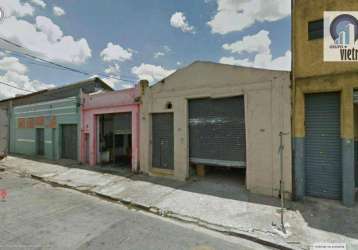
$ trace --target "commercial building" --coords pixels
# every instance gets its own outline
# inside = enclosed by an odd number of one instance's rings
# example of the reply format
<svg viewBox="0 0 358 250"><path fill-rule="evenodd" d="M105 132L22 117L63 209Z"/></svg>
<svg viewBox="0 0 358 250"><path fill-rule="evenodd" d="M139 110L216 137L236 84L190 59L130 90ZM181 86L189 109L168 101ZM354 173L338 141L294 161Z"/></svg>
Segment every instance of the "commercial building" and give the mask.
<svg viewBox="0 0 358 250"><path fill-rule="evenodd" d="M291 103L290 76L289 72L249 68L199 61L179 70L150 87L144 88L141 99L140 120L140 162L141 170L153 175L164 175L180 180L184 180L190 177L192 167L203 170L210 171L214 169L226 169L230 170L240 169L239 174L244 174L244 184L249 191L272 196L278 196L280 181L280 156L279 152L280 142L280 132L287 133L283 138L283 180L288 198L292 192L291 151Z"/></svg>
<svg viewBox="0 0 358 250"><path fill-rule="evenodd" d="M136 87L112 92L96 94L86 94L82 95L82 128L81 161L91 165L100 164L102 165L109 164L117 166L130 167L134 171L138 171L139 143L139 104L140 88L138 84Z"/></svg>
<svg viewBox="0 0 358 250"><path fill-rule="evenodd" d="M357 174L357 162L354 151L358 148L356 141L358 137L358 109L357 102L358 78L357 63L337 62L324 62L324 11L352 11L358 9L358 2L354 0L326 0L322 1L296 0L293 7L294 12L292 16L293 22L293 72L294 86L292 91L293 101L294 170L294 179L295 195L297 199L302 199L306 196L311 196L330 199L342 200L344 204L350 206L354 204L355 194L355 187L358 183Z"/></svg>
<svg viewBox="0 0 358 250"><path fill-rule="evenodd" d="M67 159L79 160L79 146L81 114L80 109L81 104L80 99L81 93L88 93L102 91L110 91L114 90L98 78L95 78L57 88L45 90L30 94L0 101L0 107L6 111L9 126L1 126L1 134L7 135L9 152L30 155L38 155L50 159L69 158Z"/></svg>

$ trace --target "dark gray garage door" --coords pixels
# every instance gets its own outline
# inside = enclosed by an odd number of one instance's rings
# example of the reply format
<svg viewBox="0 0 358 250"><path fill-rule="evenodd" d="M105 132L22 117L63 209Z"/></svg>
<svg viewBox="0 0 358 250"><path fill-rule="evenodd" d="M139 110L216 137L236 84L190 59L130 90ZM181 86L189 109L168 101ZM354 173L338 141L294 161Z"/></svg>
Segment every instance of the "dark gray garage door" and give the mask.
<svg viewBox="0 0 358 250"><path fill-rule="evenodd" d="M62 158L67 159L77 160L77 152L78 148L77 135L77 125L73 124L67 124L61 126L62 134Z"/></svg>
<svg viewBox="0 0 358 250"><path fill-rule="evenodd" d="M244 103L244 96L239 97L222 98L216 99L206 98L189 100L189 149L190 159L191 163L210 165L237 167L246 167L246 153Z"/></svg>
<svg viewBox="0 0 358 250"><path fill-rule="evenodd" d="M131 119L132 117L130 112L126 113L119 113L114 115L113 122L114 133L117 134L131 134Z"/></svg>
<svg viewBox="0 0 358 250"><path fill-rule="evenodd" d="M174 134L173 127L173 113L159 113L157 114L152 114L152 163L153 167L161 168L166 169L174 169L174 149L173 132Z"/></svg>
<svg viewBox="0 0 358 250"><path fill-rule="evenodd" d="M326 93L322 94L310 94L305 96L305 171L306 195L332 199L341 199L342 189L342 177L341 154L340 121L340 97L339 93Z"/></svg>

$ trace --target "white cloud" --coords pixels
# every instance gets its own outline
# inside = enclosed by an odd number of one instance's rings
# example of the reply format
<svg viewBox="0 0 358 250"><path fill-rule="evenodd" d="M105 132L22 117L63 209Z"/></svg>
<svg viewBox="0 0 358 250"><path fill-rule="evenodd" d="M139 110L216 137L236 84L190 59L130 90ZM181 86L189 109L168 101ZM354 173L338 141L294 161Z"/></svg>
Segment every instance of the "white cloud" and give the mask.
<svg viewBox="0 0 358 250"><path fill-rule="evenodd" d="M108 66L105 70L105 72L106 74L115 75L119 74L120 70L120 68L118 64L116 62L115 64Z"/></svg>
<svg viewBox="0 0 358 250"><path fill-rule="evenodd" d="M242 53L255 53L253 61L248 58L235 58L232 56L227 57L223 57L220 59L220 63L236 65L251 67L271 69L278 70L291 70L291 51L288 50L284 55L273 59L270 47L271 43L271 39L269 37L269 31L262 30L256 34L243 37L243 39L231 44L224 44L223 48L239 55L242 55Z"/></svg>
<svg viewBox="0 0 358 250"><path fill-rule="evenodd" d="M66 14L66 13L62 8L58 6L54 6L53 9L53 14L57 16L62 16Z"/></svg>
<svg viewBox="0 0 358 250"><path fill-rule="evenodd" d="M176 70L172 70L166 69L161 66L146 64L142 63L140 66L136 66L132 68L132 73L136 75L140 79L145 79L152 83L154 82L152 81L157 81L162 79L173 73Z"/></svg>
<svg viewBox="0 0 358 250"><path fill-rule="evenodd" d="M7 83L18 88L23 89L30 91L37 91L42 89L55 87L51 84L46 84L36 80L31 80L26 74L28 68L17 59L19 58L11 57L3 57L0 61L0 71L4 73L0 75L0 81ZM21 90L5 85L1 85L0 92L0 99L13 97L18 94L28 94L29 92Z"/></svg>
<svg viewBox="0 0 358 250"><path fill-rule="evenodd" d="M36 27L45 34L46 34L49 41L51 42L55 42L59 40L63 35L63 33L60 27L54 24L51 19L48 18L43 16L37 16L36 19Z"/></svg>
<svg viewBox="0 0 358 250"><path fill-rule="evenodd" d="M42 0L31 0L32 3L41 7L44 8L46 7L46 3Z"/></svg>
<svg viewBox="0 0 358 250"><path fill-rule="evenodd" d="M290 71L291 69L291 52L289 49L284 55L273 59L271 54L257 54L254 59L255 60L249 60L248 58L242 59L237 59L233 57L223 57L220 59L220 63L227 64L242 66L268 69L277 70L283 70Z"/></svg>
<svg viewBox="0 0 358 250"><path fill-rule="evenodd" d="M27 70L27 68L24 64L20 63L18 58L14 57L5 57L1 59L0 60L0 70L7 71L11 71L15 72L19 74L25 74Z"/></svg>
<svg viewBox="0 0 358 250"><path fill-rule="evenodd" d="M21 3L21 1L19 0L1 0L1 6L4 10L6 17L12 16L12 15L21 17L29 15L30 16L32 16L34 11L34 8L28 3Z"/></svg>
<svg viewBox="0 0 358 250"><path fill-rule="evenodd" d="M36 17L36 24L33 24L25 20L18 19L13 16L8 18L7 18L1 23L0 36L20 44L32 51L32 52L58 62L62 62L76 64L84 63L87 59L91 57L91 50L88 45L87 40L83 38L76 40L71 36L63 35L60 27L53 23L52 21L45 17Z"/></svg>
<svg viewBox="0 0 358 250"><path fill-rule="evenodd" d="M173 27L181 29L184 32L188 32L195 33L194 31L194 27L189 25L188 21L186 20L186 16L181 12L176 12L171 16L170 23Z"/></svg>
<svg viewBox="0 0 358 250"><path fill-rule="evenodd" d="M155 52L153 56L155 59L160 58L158 57L164 56L168 53L171 52L171 48L169 46L165 45L163 46L162 47L162 51Z"/></svg>
<svg viewBox="0 0 358 250"><path fill-rule="evenodd" d="M106 45L108 46L100 53L100 55L102 58L102 60L107 62L112 61L120 61L122 62L131 59L133 54L132 50L128 49L125 49L119 45L114 44L110 42Z"/></svg>
<svg viewBox="0 0 358 250"><path fill-rule="evenodd" d="M165 45L164 44L163 48L166 53L170 52L171 50L171 48L169 46Z"/></svg>
<svg viewBox="0 0 358 250"><path fill-rule="evenodd" d="M237 59L231 56L229 57L224 57L220 58L219 62L225 64L235 65L249 67L253 67L253 63L247 58L243 59Z"/></svg>
<svg viewBox="0 0 358 250"><path fill-rule="evenodd" d="M271 41L269 37L269 32L265 30L260 30L257 34L253 35L248 35L244 37L243 38L243 39L231 44L224 44L223 47L225 50L229 50L233 53L240 53L244 52L253 53L251 52L266 53L270 51L270 49Z"/></svg>
<svg viewBox="0 0 358 250"><path fill-rule="evenodd" d="M158 52L154 53L154 58L157 58L161 56L164 56L166 54L163 52Z"/></svg>
<svg viewBox="0 0 358 250"><path fill-rule="evenodd" d="M271 22L279 20L290 15L291 7L290 0L221 0L217 0L217 12L213 19L208 22L208 24L211 28L213 33L225 34L231 32L236 31L240 31L253 25L257 22L262 22L266 21Z"/></svg>

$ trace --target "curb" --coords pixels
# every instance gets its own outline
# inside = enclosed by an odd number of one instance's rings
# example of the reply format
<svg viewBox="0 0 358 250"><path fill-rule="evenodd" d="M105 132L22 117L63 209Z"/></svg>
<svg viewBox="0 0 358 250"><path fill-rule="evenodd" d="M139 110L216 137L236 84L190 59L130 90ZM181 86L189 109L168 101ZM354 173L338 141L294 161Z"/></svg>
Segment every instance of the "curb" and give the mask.
<svg viewBox="0 0 358 250"><path fill-rule="evenodd" d="M27 172L28 176L34 179L48 184L55 187L60 187L78 191L85 194L98 197L98 198L106 200L110 202L119 203L125 206L130 209L134 209L143 211L163 217L174 219L181 222L186 223L192 224L207 229L228 235L241 238L248 240L270 247L282 250L301 250L306 248L301 247L299 243L294 244L298 246L292 246L283 243L279 243L265 239L262 237L258 237L246 231L235 228L230 228L215 224L207 222L197 218L179 214L172 212L168 211L164 211L156 207L147 206L143 205L127 200L106 195L99 192L91 191L91 189L82 189L72 186L54 181L48 178ZM6 170L12 172L16 174L22 174L10 168L2 167L2 171Z"/></svg>

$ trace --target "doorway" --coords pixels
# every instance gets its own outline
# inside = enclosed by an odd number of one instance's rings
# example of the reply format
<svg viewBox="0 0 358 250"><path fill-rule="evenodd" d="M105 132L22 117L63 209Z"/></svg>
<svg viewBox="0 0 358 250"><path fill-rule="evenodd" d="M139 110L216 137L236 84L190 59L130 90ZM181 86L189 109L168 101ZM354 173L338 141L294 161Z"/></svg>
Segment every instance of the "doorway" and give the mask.
<svg viewBox="0 0 358 250"><path fill-rule="evenodd" d="M77 125L75 124L64 124L66 125L61 125L62 136L61 138L62 142L61 153L62 151L61 158L65 159L78 160L77 155L78 148L77 131Z"/></svg>
<svg viewBox="0 0 358 250"><path fill-rule="evenodd" d="M36 128L36 154L40 156L44 156L44 128Z"/></svg>
<svg viewBox="0 0 358 250"><path fill-rule="evenodd" d="M173 117L173 113L157 113L152 115L152 167L156 168L171 170L175 169L174 168L174 140Z"/></svg>
<svg viewBox="0 0 358 250"><path fill-rule="evenodd" d="M106 165L112 167L118 167L131 168L132 156L132 135L131 122L132 116L130 112L120 113L107 114L99 115L99 143L100 165Z"/></svg>
<svg viewBox="0 0 358 250"><path fill-rule="evenodd" d="M234 96L236 97L214 98L206 98L192 99L188 101L188 108L189 118L188 122L189 132L189 158L191 166L194 170L198 167L204 170L197 171L199 175L213 182L223 183L235 183L240 184L237 186L245 187L246 171L246 141L245 118L245 105L244 96Z"/></svg>
<svg viewBox="0 0 358 250"><path fill-rule="evenodd" d="M341 143L341 125L340 121L341 117L340 112L341 109L340 92L333 92L331 93L318 93L305 95L305 185L306 195L315 197L340 200L342 196L342 166Z"/></svg>

